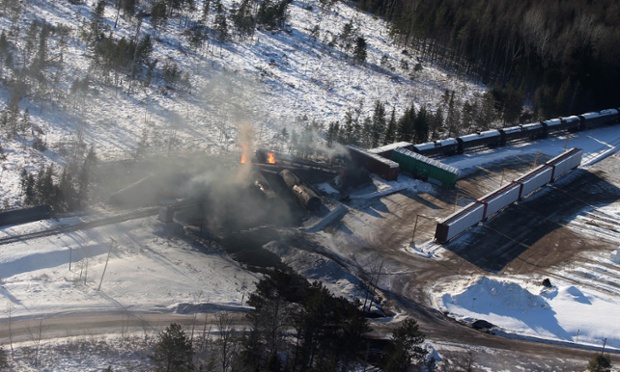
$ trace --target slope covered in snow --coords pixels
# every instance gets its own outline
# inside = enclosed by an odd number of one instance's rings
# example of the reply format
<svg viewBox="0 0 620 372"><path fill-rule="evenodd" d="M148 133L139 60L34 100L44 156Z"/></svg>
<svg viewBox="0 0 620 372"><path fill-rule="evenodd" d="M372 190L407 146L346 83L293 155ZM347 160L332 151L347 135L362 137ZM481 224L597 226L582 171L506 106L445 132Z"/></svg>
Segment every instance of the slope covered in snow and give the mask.
<svg viewBox="0 0 620 372"><path fill-rule="evenodd" d="M385 102L387 114L394 109L398 115L409 105L436 105L446 90L455 90L460 97L467 98L484 89L421 62L422 71L412 72L417 59L394 44L383 21L357 11L349 4L337 2L325 10L319 1L293 1L289 7L289 17L285 31L257 30L253 37L241 39L231 30L232 41L221 44L209 39L202 48L191 47L186 31L192 25L199 25L200 10L172 18L162 29L154 29L147 16L139 27L139 37L151 34L154 41L152 59L158 61L159 68L166 63L175 63L188 83L166 84L161 74L155 73L151 85L145 86L121 75L119 81L101 84L91 66L93 52L80 36L81 29L90 23L95 1L79 3L31 0L16 25L25 30L34 19L70 28L63 54L64 68L60 71L56 85L57 97L52 100L25 98L19 103L22 111L28 108L32 124L43 131L49 149L42 153L30 148L31 136L22 141L5 139L2 144L8 156L0 188L0 197L10 205L19 203L18 175L22 168L34 173L43 164L57 163L62 168L78 139L94 147L102 160L133 158L141 139L150 144L149 151L181 153L189 151L210 154L222 154L239 151L238 129L241 124L252 127L254 143L266 143L273 147L285 146L279 134L285 127L289 134L300 131L313 122L326 126L331 121L342 120L347 110L362 117L371 116L375 100ZM134 37L138 28L138 20L120 17L115 28L117 11L109 4L104 12L106 32L116 39ZM352 48L337 45L344 25L351 22L355 35L363 36L368 43L366 63L362 65L353 62ZM87 90L72 93L71 86L77 80L86 78L92 81ZM5 106L9 98L9 87L0 86L0 106ZM57 36L50 41L52 58L58 58ZM0 22L0 28L6 31L15 26L4 17ZM231 1L222 1L227 10L233 5ZM212 13L205 24L212 26ZM18 45L24 41L13 40Z"/></svg>

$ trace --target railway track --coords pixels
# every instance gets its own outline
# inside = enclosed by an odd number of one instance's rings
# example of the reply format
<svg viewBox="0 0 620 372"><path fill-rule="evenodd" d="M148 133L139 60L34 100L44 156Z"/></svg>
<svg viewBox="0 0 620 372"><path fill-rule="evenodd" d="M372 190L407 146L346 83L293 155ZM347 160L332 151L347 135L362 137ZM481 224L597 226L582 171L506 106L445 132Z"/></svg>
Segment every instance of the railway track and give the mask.
<svg viewBox="0 0 620 372"><path fill-rule="evenodd" d="M79 222L75 224L59 226L30 233L0 237L0 246L20 241L24 241L48 236L80 230L102 226L113 224L154 215L158 213L160 207L149 207L130 212L104 217L88 221Z"/></svg>

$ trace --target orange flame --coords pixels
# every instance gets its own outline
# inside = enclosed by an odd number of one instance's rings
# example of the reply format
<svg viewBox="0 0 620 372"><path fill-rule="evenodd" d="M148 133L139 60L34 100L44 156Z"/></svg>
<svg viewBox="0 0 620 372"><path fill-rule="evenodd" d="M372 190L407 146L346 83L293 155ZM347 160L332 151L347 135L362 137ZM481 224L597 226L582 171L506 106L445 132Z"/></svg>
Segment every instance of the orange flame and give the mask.
<svg viewBox="0 0 620 372"><path fill-rule="evenodd" d="M242 148L241 160L241 164L246 164L247 160L247 155L248 147L247 145L243 145Z"/></svg>
<svg viewBox="0 0 620 372"><path fill-rule="evenodd" d="M276 162L274 153L270 152L268 153L267 154L267 163L270 164L275 164Z"/></svg>

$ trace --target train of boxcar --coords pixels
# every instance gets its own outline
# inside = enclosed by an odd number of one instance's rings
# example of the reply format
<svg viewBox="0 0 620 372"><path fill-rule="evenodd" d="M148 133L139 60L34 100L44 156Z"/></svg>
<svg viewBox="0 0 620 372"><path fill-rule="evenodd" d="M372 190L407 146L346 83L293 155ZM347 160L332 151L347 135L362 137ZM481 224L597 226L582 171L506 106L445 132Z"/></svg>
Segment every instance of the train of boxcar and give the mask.
<svg viewBox="0 0 620 372"><path fill-rule="evenodd" d="M42 220L49 219L54 217L54 211L50 205L40 205L38 206L18 209L8 210L0 212L0 226L20 224Z"/></svg>
<svg viewBox="0 0 620 372"><path fill-rule="evenodd" d="M487 219L513 203L525 198L545 185L556 180L580 165L583 153L581 149L574 148L552 159L510 183L480 198L437 224L435 237L438 242L445 243L483 220Z"/></svg>
<svg viewBox="0 0 620 372"><path fill-rule="evenodd" d="M535 123L523 124L505 128L489 130L457 137L411 145L410 150L426 156L447 155L460 154L470 149L485 147L492 147L504 146L512 142L537 139L569 132L574 132L602 127L620 122L620 107L596 112L551 119Z"/></svg>

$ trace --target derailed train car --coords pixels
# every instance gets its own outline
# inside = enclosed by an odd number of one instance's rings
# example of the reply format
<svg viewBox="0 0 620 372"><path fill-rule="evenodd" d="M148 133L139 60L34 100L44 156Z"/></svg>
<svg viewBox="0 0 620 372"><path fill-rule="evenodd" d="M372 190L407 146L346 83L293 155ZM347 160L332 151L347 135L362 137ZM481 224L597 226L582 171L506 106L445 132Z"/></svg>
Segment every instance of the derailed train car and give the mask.
<svg viewBox="0 0 620 372"><path fill-rule="evenodd" d="M583 154L581 149L574 148L550 160L507 185L496 190L486 195L453 214L437 224L435 238L440 243L445 243L462 233L479 222L487 219L515 202L525 198L545 185L558 179L580 165Z"/></svg>
<svg viewBox="0 0 620 372"><path fill-rule="evenodd" d="M10 210L0 212L0 226L20 224L42 220L49 219L55 217L53 209L50 205L45 204L33 207Z"/></svg>
<svg viewBox="0 0 620 372"><path fill-rule="evenodd" d="M355 146L351 145L347 146L351 159L357 164L368 171L368 172L376 174L387 180L397 180L400 169L399 164L393 161Z"/></svg>
<svg viewBox="0 0 620 372"><path fill-rule="evenodd" d="M320 209L321 205L321 201L317 194L311 189L303 184L300 178L291 170L285 169L278 173L287 186L293 193L302 206L309 211L316 211Z"/></svg>

